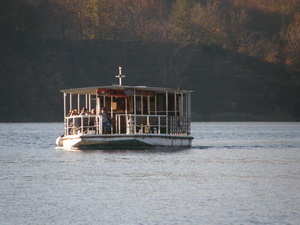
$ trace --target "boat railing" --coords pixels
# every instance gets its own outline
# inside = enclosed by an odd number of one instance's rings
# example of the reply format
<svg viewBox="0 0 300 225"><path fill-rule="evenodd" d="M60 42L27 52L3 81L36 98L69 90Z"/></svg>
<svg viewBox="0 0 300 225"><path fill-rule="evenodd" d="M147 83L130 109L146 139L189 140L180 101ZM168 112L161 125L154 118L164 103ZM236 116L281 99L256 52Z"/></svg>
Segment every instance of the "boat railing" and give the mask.
<svg viewBox="0 0 300 225"><path fill-rule="evenodd" d="M65 117L65 126L64 124L65 130L65 134L68 135L87 134L101 134L103 133L102 126L102 117L97 115L83 115L79 116L75 116Z"/></svg>
<svg viewBox="0 0 300 225"><path fill-rule="evenodd" d="M65 117L65 135L83 135L87 134L91 135L96 134L159 134L182 135L190 135L190 119L186 117L171 116L161 115L145 115L123 114L115 114L115 120L112 121L111 126L108 132L102 125L102 119L101 115L86 115Z"/></svg>
<svg viewBox="0 0 300 225"><path fill-rule="evenodd" d="M181 117L161 115L144 115L122 114L117 114L116 117L115 129L116 133L121 134L138 134L136 133L145 134L150 134L148 133L156 134L160 134L183 135L190 135L190 119L185 117Z"/></svg>
<svg viewBox="0 0 300 225"><path fill-rule="evenodd" d="M170 116L172 117L168 117L169 119L169 130L170 134L177 135L190 135L191 133L191 125L190 127L191 119L186 117Z"/></svg>

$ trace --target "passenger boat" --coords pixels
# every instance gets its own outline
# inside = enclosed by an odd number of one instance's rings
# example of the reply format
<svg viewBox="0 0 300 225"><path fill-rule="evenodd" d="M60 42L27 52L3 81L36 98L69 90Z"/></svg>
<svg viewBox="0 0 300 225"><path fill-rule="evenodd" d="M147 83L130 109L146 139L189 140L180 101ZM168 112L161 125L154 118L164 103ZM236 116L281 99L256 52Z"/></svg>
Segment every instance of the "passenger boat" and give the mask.
<svg viewBox="0 0 300 225"><path fill-rule="evenodd" d="M119 85L88 87L62 90L64 102L64 134L56 139L56 144L67 148L90 149L129 149L159 147L190 147L192 143L191 128L191 95L192 91L187 90L156 87L136 86L130 86L122 85L122 78L126 77L122 74L122 68L119 66L119 74L115 77L119 78ZM86 113L80 114L68 114L68 112L75 111L79 111L83 107ZM110 117L110 121L104 125L104 116ZM101 109L106 109L106 114L101 113Z"/></svg>

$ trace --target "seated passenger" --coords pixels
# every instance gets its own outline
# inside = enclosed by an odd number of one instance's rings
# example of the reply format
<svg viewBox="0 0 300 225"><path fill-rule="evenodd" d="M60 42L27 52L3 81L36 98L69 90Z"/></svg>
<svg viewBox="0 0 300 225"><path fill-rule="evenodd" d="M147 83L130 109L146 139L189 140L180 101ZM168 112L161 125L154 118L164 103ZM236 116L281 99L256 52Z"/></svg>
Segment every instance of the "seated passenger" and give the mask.
<svg viewBox="0 0 300 225"><path fill-rule="evenodd" d="M73 109L72 111L72 115L70 116L78 116L79 114L78 115L78 110L77 109Z"/></svg>
<svg viewBox="0 0 300 225"><path fill-rule="evenodd" d="M95 129L95 124L96 126L95 122L96 116L96 110L94 109L92 109L91 112L90 116L91 115L89 122L90 129L93 130Z"/></svg>
<svg viewBox="0 0 300 225"><path fill-rule="evenodd" d="M92 115L96 115L96 110L94 109L92 109L91 112Z"/></svg>
<svg viewBox="0 0 300 225"><path fill-rule="evenodd" d="M86 107L83 107L81 111L80 115L88 115L89 114Z"/></svg>
<svg viewBox="0 0 300 225"><path fill-rule="evenodd" d="M80 119L81 121L82 131L85 132L88 130L89 122L89 118L87 117L81 117ZM83 107L81 111L80 116L84 116L89 115L89 114L86 107Z"/></svg>
<svg viewBox="0 0 300 225"><path fill-rule="evenodd" d="M70 109L69 112L66 117L68 117L72 116L72 111L74 110Z"/></svg>

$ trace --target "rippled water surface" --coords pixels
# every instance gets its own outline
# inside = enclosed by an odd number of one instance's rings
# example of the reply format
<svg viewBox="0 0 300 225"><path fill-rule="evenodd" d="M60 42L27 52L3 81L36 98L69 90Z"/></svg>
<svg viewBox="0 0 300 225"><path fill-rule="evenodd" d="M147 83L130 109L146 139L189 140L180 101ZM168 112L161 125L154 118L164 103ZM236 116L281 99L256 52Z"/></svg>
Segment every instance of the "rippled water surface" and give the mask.
<svg viewBox="0 0 300 225"><path fill-rule="evenodd" d="M192 123L193 140L193 148L173 151L160 149L137 151L105 151L101 150L85 151L68 151L55 147L55 140L63 128L61 123L1 123L0 128L0 224L202 224L300 224L300 123Z"/></svg>

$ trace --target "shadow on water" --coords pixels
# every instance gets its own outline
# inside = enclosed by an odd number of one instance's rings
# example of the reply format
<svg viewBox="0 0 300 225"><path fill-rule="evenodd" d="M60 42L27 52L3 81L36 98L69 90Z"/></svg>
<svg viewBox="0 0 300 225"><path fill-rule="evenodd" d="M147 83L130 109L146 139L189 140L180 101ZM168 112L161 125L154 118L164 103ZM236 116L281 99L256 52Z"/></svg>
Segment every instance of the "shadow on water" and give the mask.
<svg viewBox="0 0 300 225"><path fill-rule="evenodd" d="M200 150L205 149L214 148L214 146L193 146L190 148L195 149L202 149Z"/></svg>
<svg viewBox="0 0 300 225"><path fill-rule="evenodd" d="M230 145L224 145L220 146L216 145L217 146L210 145L212 146L200 145L196 145L189 148L174 148L170 147L158 148L160 147L146 148L126 149L127 148L121 149L112 148L108 149L86 148L71 148L59 147L55 147L55 149L64 151L69 152L73 152L94 153L108 153L113 154L117 153L118 154L123 153L121 154L128 153L149 154L166 153L170 153L187 152L193 150L227 150L240 149L238 150L247 149L253 149L262 148L262 146L254 145L256 146L252 146Z"/></svg>
<svg viewBox="0 0 300 225"><path fill-rule="evenodd" d="M183 152L185 152L193 149L193 147L189 148L175 147L165 147L161 148L157 147L149 148L142 148L128 149L124 148L124 149L111 148L107 149L87 148L71 148L59 147L55 147L55 149L69 152L73 152L92 153L108 153L113 154L117 153L118 154L123 153L121 154L128 153L148 154L166 153L170 154L174 153Z"/></svg>
<svg viewBox="0 0 300 225"><path fill-rule="evenodd" d="M221 150L222 148L222 150L231 149L247 149L251 148L249 149L263 148L263 146L257 145L250 146L234 145L230 145L214 146L201 146L197 145L199 146L192 146L192 149L198 149L202 150L211 149L217 149Z"/></svg>

